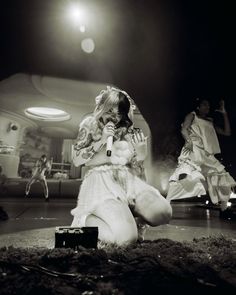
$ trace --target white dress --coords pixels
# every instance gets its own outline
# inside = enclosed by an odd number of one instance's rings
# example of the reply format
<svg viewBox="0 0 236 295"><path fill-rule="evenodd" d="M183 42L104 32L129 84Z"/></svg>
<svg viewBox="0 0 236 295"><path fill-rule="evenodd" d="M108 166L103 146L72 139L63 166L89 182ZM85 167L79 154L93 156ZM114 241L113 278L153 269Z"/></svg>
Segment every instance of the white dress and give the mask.
<svg viewBox="0 0 236 295"><path fill-rule="evenodd" d="M158 190L148 184L135 174L129 166L129 164L134 154L134 151L130 143L124 140L119 140L114 142L112 149L112 154L109 163L96 166L90 166L81 186L78 198L77 207L70 212L74 216L73 221L71 226L77 226L81 227L85 226L85 221L87 216L93 213L96 207L108 199L114 199L127 204L128 206L133 204L136 197L141 194L145 194L145 192L151 192L158 197L166 201ZM105 148L101 152L101 156L106 154Z"/></svg>
<svg viewBox="0 0 236 295"><path fill-rule="evenodd" d="M198 117L195 112L193 112L194 118L189 130L189 135L193 145L193 151L189 151L184 146L178 159L178 165L175 171L169 179L169 188L167 198L170 202L172 200L204 195L205 195L207 190L212 201L215 204L221 201L226 202L229 200L231 192L231 188L236 185L234 180L229 173L225 171L225 167L216 159L214 155L220 153L220 148L217 136L212 121L205 120Z"/></svg>

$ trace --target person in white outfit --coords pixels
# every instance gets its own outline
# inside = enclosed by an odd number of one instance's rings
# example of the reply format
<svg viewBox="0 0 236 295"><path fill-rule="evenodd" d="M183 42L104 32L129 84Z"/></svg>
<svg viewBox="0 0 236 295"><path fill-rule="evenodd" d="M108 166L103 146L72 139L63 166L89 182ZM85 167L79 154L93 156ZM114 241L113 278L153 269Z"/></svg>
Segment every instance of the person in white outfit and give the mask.
<svg viewBox="0 0 236 295"><path fill-rule="evenodd" d="M74 217L71 227L97 226L99 233L98 237L100 241L107 243L114 243L118 245L126 245L137 241L138 237L138 229L142 229L147 225L155 226L168 223L171 217L172 210L170 205L157 189L151 186L145 182L144 177L143 161L147 155L147 141L142 131L134 128L132 120L134 105L132 100L127 93L119 89L111 87L107 87L107 89L102 91L96 98L96 104L95 109L92 115L87 117L81 122L77 141L74 146L73 157L73 162L76 167L85 164L89 169L83 180L78 197L77 207L70 212ZM111 152L111 156L107 156L106 149L107 138L113 135L113 143Z"/></svg>
<svg viewBox="0 0 236 295"><path fill-rule="evenodd" d="M217 133L222 135L229 136L231 135L231 129L227 113L225 109L225 105L223 100L220 101L220 107L217 111L222 114L224 121L223 128L214 125L213 119L209 117L210 105L209 101L205 99L197 99L197 109L187 115L182 125L181 133L185 140L185 142L178 160L178 166L170 178L169 183L169 187L167 196L167 200L171 201L173 200L197 196L206 195L208 190L209 196L213 204L219 204L222 211L226 210L228 201L231 195L232 189L236 184L234 180L225 168L215 156L221 152L217 135Z"/></svg>

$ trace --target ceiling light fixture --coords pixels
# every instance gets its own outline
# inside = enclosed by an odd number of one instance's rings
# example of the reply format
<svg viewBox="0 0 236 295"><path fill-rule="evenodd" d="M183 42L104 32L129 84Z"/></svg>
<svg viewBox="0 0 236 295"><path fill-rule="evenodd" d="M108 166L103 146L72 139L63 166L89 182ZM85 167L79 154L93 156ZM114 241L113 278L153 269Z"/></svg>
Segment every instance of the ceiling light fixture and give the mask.
<svg viewBox="0 0 236 295"><path fill-rule="evenodd" d="M28 117L32 119L43 121L65 121L70 119L71 117L68 113L62 110L54 108L42 107L30 107L25 110L25 115Z"/></svg>

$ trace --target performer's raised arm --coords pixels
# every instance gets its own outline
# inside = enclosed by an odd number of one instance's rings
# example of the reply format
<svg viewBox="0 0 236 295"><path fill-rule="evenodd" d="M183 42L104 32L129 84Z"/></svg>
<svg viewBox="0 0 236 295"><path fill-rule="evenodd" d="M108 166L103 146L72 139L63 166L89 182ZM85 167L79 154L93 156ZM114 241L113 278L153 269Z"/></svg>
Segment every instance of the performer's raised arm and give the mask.
<svg viewBox="0 0 236 295"><path fill-rule="evenodd" d="M215 129L218 134L226 136L230 136L231 134L231 129L230 124L225 106L224 100L221 100L219 104L219 109L216 110L216 111L221 113L223 117L224 125L222 129L221 127L214 125Z"/></svg>

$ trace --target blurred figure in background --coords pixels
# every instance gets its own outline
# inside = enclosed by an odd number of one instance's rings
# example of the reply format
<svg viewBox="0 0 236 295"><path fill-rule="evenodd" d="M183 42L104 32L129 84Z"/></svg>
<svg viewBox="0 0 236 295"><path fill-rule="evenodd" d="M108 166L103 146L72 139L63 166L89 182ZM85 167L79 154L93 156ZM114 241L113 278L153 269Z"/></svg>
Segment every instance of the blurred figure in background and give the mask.
<svg viewBox="0 0 236 295"><path fill-rule="evenodd" d="M223 126L221 127L214 125L213 119L209 117L210 105L209 101L205 99L196 99L196 109L187 115L182 125L181 132L185 142L178 160L178 165L175 171L170 178L169 183L169 188L167 198L168 201L179 199L203 195L207 194L203 183L206 183L208 193L213 204L220 204L221 211L220 216L227 215L227 203L230 197L233 188L236 184L234 180L225 168L215 156L221 152L216 132L217 133L224 136L231 136L231 130L229 121L225 106L224 100L220 100L218 112L221 113L223 117Z"/></svg>
<svg viewBox="0 0 236 295"><path fill-rule="evenodd" d="M29 196L31 185L35 182L40 182L43 187L45 201L49 201L48 188L47 182L46 179L46 173L49 173L51 169L51 161L48 161L46 155L42 155L40 159L38 160L37 161L33 170L32 176L26 186L25 195L26 197Z"/></svg>

